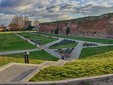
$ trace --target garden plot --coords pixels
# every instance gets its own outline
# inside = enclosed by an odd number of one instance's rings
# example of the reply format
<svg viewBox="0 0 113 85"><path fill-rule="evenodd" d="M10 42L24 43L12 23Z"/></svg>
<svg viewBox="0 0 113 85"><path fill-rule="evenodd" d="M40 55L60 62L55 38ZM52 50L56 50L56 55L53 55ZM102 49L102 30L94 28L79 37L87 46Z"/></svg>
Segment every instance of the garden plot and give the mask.
<svg viewBox="0 0 113 85"><path fill-rule="evenodd" d="M32 41L37 44L44 45L46 44L54 41L57 40L57 39L44 36L34 34L28 33L20 33L18 34Z"/></svg>
<svg viewBox="0 0 113 85"><path fill-rule="evenodd" d="M60 42L53 45L48 48L53 49L57 49L68 48L72 48L76 47L78 43L72 40L67 40L65 39Z"/></svg>

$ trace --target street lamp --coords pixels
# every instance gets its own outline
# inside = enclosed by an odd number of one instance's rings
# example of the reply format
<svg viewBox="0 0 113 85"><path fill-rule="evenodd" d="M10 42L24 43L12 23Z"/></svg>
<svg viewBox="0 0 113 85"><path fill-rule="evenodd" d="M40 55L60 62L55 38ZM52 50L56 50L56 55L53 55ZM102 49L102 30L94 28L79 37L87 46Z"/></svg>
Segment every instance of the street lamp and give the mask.
<svg viewBox="0 0 113 85"><path fill-rule="evenodd" d="M25 63L29 63L29 52L24 52L24 57Z"/></svg>

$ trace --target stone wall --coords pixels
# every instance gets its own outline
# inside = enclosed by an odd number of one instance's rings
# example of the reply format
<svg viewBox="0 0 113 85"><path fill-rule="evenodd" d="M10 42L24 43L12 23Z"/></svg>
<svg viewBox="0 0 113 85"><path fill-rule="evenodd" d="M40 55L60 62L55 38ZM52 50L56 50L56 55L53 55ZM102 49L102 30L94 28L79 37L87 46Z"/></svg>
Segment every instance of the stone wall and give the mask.
<svg viewBox="0 0 113 85"><path fill-rule="evenodd" d="M0 85L113 85L113 74L111 75L97 76L97 77L83 78L74 79L66 80L59 81L45 82L25 82L27 83L22 82L16 83L17 82L13 83L0 83Z"/></svg>
<svg viewBox="0 0 113 85"><path fill-rule="evenodd" d="M113 19L113 14L107 14L105 15L104 15L96 17L87 17L73 20L63 21L62 22L58 21L60 22L56 21L58 22L44 23L40 24L39 32L52 33L54 34L56 29L58 28L59 32L59 34L66 35L66 29L69 28L70 28L70 32L69 35L81 36L92 37L96 37L109 38L113 38L113 23L111 23Z"/></svg>

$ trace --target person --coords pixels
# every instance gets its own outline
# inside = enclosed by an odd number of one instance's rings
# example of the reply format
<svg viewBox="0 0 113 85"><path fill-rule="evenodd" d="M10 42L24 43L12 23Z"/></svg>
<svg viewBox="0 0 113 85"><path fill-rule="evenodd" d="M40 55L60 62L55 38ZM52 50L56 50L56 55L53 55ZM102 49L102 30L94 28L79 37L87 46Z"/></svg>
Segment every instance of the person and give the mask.
<svg viewBox="0 0 113 85"><path fill-rule="evenodd" d="M87 44L86 42L87 48L89 46L88 42Z"/></svg>
<svg viewBox="0 0 113 85"><path fill-rule="evenodd" d="M64 56L62 54L62 60L64 60Z"/></svg>

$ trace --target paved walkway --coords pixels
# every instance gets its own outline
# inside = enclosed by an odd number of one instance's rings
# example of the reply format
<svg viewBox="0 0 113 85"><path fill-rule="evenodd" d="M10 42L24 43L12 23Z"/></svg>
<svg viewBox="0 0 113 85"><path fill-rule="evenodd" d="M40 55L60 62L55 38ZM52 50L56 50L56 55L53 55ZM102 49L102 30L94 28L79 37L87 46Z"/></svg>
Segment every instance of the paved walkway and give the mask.
<svg viewBox="0 0 113 85"><path fill-rule="evenodd" d="M87 46L89 47L93 47L106 46L113 46L113 44L103 44L94 42L84 41L71 39L65 38L61 38L51 36L54 38L58 38L58 40L51 42L43 46L37 45L37 47L40 47L40 50L43 49L50 54L56 57L60 58L63 56L59 53L54 51L54 49L50 49L48 48L56 43L60 43L59 42L65 39L69 40L73 40L79 43L74 49L71 54L69 59L65 59L67 60L74 59L78 59L80 55L81 51L83 48L87 48L88 47L83 47L83 44L84 42L89 43L97 44L97 46ZM28 39L27 39L22 36L18 34L16 34L16 35L25 40L25 39L30 43L34 45L36 45L36 44ZM44 36L49 37L49 35L41 35ZM30 33L36 35L38 34L32 33Z"/></svg>
<svg viewBox="0 0 113 85"><path fill-rule="evenodd" d="M84 42L89 43L97 44L97 46L87 46L89 47L93 47L106 46L113 46L113 44L104 44L100 43L92 42L87 41L77 40L66 38L62 38L51 36L52 38L56 38L60 39L53 42L49 43L42 47L46 52L50 53L50 54L59 58L61 58L61 54L57 52L54 51L54 49L48 49L48 48L56 43L57 43L65 39L70 40L74 40L74 41L79 43L74 49L71 54L69 59L65 59L67 60L74 59L78 59L83 48L87 48L88 47L83 47L83 44ZM49 37L49 35L44 35L40 34L43 36ZM30 33L36 35L38 34L35 33Z"/></svg>
<svg viewBox="0 0 113 85"><path fill-rule="evenodd" d="M49 43L42 47L42 49L43 49L48 53L60 59L63 57L60 55L60 53L54 51L56 50L52 49L48 49L48 48L56 43L58 43L64 39L62 39L60 37L60 39Z"/></svg>
<svg viewBox="0 0 113 85"><path fill-rule="evenodd" d="M63 57L61 56L60 53L54 51L54 50L46 48L47 49L44 49L46 52L60 59Z"/></svg>
<svg viewBox="0 0 113 85"><path fill-rule="evenodd" d="M56 43L58 43L62 41L63 40L65 39L59 38L59 40L54 41L47 44L42 47L47 48L48 48Z"/></svg>
<svg viewBox="0 0 113 85"><path fill-rule="evenodd" d="M16 33L15 33L17 36L26 41L30 43L35 46L40 48L40 45L37 44L26 38Z"/></svg>
<svg viewBox="0 0 113 85"><path fill-rule="evenodd" d="M9 67L1 71L0 72L0 82L18 82L25 78L26 77L31 73L39 67L33 65L33 66L24 65L20 65L16 64L18 65L15 64L13 65L12 65Z"/></svg>
<svg viewBox="0 0 113 85"><path fill-rule="evenodd" d="M4 55L15 54L19 53L30 52L39 51L41 49L34 48L36 49L24 50L12 51L4 52L0 52L0 55Z"/></svg>
<svg viewBox="0 0 113 85"><path fill-rule="evenodd" d="M1 69L0 67L0 82L5 82L3 83L8 82L27 82L28 81L36 74L42 69L46 67L53 66L62 66L67 62L65 61L59 60L58 62L48 61L45 62L39 65L31 64L25 64L11 63L7 65L2 67Z"/></svg>
<svg viewBox="0 0 113 85"><path fill-rule="evenodd" d="M74 49L70 55L70 59L78 59L83 48L83 42L79 42L78 44Z"/></svg>
<svg viewBox="0 0 113 85"><path fill-rule="evenodd" d="M39 50L44 49L46 52L58 58L61 58L61 55L53 50L51 49L49 49L47 48L55 44L56 43L57 43L63 40L62 38L59 38L59 40L54 41L47 44L43 46L41 46L37 44L38 45L36 46L41 48L36 50ZM35 45L35 43L31 41L30 40L25 38L22 36L18 34L16 34L16 35L25 40L25 39L30 43L33 45Z"/></svg>

